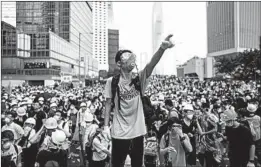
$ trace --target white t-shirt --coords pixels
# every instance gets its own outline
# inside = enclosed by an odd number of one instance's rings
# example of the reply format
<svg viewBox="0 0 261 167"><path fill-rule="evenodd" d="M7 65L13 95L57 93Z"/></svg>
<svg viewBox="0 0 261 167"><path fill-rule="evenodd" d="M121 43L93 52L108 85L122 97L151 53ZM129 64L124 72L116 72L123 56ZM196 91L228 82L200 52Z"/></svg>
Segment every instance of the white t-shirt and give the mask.
<svg viewBox="0 0 261 167"><path fill-rule="evenodd" d="M101 150L103 150L107 149L108 151L108 146L110 145L110 141L105 140L101 135L99 135L93 139L93 155L92 160L97 161L101 161L107 158L107 154L106 153Z"/></svg>
<svg viewBox="0 0 261 167"><path fill-rule="evenodd" d="M146 134L146 129L143 109L142 102L142 100L140 96L140 92L135 89L134 85L130 86L129 87L130 82L120 77L119 83L120 95L121 98L120 103L121 109L119 112L118 105L118 99L117 92L114 101L115 102L114 113L111 136L116 139L131 139L136 137L141 136ZM142 94L144 94L146 87L147 80L146 71L146 67L144 70L139 73L142 92ZM111 87L112 77L107 80L107 82L105 88L105 98L112 98L112 92Z"/></svg>

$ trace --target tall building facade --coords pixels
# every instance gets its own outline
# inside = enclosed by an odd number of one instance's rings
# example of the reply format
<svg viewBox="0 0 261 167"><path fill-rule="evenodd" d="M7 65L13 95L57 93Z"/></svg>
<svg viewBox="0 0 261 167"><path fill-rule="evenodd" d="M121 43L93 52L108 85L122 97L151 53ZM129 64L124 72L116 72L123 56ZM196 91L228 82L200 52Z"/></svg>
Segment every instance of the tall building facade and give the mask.
<svg viewBox="0 0 261 167"><path fill-rule="evenodd" d="M50 1L48 2L16 2L16 23L15 34L16 32L18 37L21 34L26 34L30 39L30 48L26 50L30 52L30 56L23 59L25 65L22 74L12 77L18 80L27 80L32 84L36 83L39 84L50 85L57 81L61 81L61 76L66 75L72 76L74 82L86 79L86 75L95 74L98 76L98 64L92 57L92 10L90 2L54 2ZM46 64L42 67L35 67L35 64ZM28 64L30 64L30 70L28 69Z"/></svg>
<svg viewBox="0 0 261 167"><path fill-rule="evenodd" d="M215 56L234 55L247 49L252 48L259 48L259 37L261 34L261 2L207 2L207 36L208 52L208 56L215 57Z"/></svg>
<svg viewBox="0 0 261 167"><path fill-rule="evenodd" d="M113 3L114 2L108 2L108 28L111 29L115 29L114 20L113 4Z"/></svg>
<svg viewBox="0 0 261 167"><path fill-rule="evenodd" d="M108 29L108 61L109 67L108 74L109 76L113 76L115 72L118 68L116 64L115 59L116 54L119 49L119 30L116 30Z"/></svg>
<svg viewBox="0 0 261 167"><path fill-rule="evenodd" d="M108 25L108 4L107 2L97 1L98 2L93 2L93 57L98 61L99 65L99 70L104 70L108 71Z"/></svg>
<svg viewBox="0 0 261 167"><path fill-rule="evenodd" d="M156 52L160 45L162 40L163 26L163 19L162 6L162 2L154 2L152 14L152 48L153 54ZM162 61L160 61L156 66L153 72L153 74L163 74L164 72L164 62Z"/></svg>
<svg viewBox="0 0 261 167"><path fill-rule="evenodd" d="M16 2L12 2L4 1L6 2L1 2L1 6L2 8L1 13L2 11L2 16L1 21L3 21L15 27L16 27Z"/></svg>

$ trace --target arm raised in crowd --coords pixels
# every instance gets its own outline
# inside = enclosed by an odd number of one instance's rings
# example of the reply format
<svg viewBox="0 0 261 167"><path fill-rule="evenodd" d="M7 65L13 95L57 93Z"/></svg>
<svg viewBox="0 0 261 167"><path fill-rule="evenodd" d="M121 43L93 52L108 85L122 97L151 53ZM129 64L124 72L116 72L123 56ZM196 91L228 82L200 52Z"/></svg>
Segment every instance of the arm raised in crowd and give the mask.
<svg viewBox="0 0 261 167"><path fill-rule="evenodd" d="M162 42L161 46L158 50L153 56L151 60L146 66L145 69L146 67L146 76L149 77L152 73L153 70L163 55L166 49L171 48L175 45L170 41L170 38L174 35L168 35L165 40L166 41Z"/></svg>

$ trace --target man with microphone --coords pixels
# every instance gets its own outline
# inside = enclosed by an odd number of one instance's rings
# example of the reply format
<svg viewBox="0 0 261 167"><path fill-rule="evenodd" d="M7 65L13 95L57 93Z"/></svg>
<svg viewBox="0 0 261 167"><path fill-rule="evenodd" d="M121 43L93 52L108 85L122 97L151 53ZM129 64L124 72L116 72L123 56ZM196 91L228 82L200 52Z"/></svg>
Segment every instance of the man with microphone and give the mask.
<svg viewBox="0 0 261 167"><path fill-rule="evenodd" d="M127 155L129 155L131 159L131 163L132 167L141 167L143 164L143 146L144 142L143 139L145 134L147 133L145 124L145 120L143 110L143 106L141 97L144 93L146 88L147 80L151 75L153 70L163 55L166 49L174 47L174 44L169 40L173 35L168 35L150 61L143 70L138 73L141 92L135 89L135 85L130 83L134 82L133 81L134 75L132 72L136 65L136 55L129 50L119 50L116 55L115 60L117 65L120 69L120 73L119 80L117 88L118 92L113 100L112 87L112 78L108 78L105 88L105 96L106 100L105 109L106 107L105 116L105 131L110 134L109 125L109 120L111 109L112 101L116 104L113 108L114 115L111 129L112 143L112 163L113 167L123 167Z"/></svg>

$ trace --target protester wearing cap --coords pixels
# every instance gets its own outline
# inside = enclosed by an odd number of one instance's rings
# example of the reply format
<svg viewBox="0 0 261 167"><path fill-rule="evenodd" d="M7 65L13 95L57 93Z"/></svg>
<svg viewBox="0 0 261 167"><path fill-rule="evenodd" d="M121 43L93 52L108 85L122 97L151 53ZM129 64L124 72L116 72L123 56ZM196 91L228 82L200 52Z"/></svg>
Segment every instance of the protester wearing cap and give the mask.
<svg viewBox="0 0 261 167"><path fill-rule="evenodd" d="M170 166L186 166L186 153L184 152L192 152L192 148L188 135L183 132L182 127L182 123L178 118L174 117L172 119L172 124L170 124L168 132L161 138L160 145L160 157L161 165ZM165 159L163 158L166 157Z"/></svg>
<svg viewBox="0 0 261 167"><path fill-rule="evenodd" d="M248 166L254 166L255 147L253 137L249 128L244 125L239 123L237 120L237 115L235 111L231 109L224 111L224 112L221 117L222 121L224 121L226 125L225 133L226 137L225 137L229 143L230 152L229 157L230 165L231 167Z"/></svg>
<svg viewBox="0 0 261 167"><path fill-rule="evenodd" d="M66 140L66 136L63 131L57 130L56 131L52 133L50 137L49 142L45 149L39 151L39 153L38 153L35 165L37 166L44 167L52 167L57 166L66 167L67 165L67 155L66 151L62 149L62 146Z"/></svg>
<svg viewBox="0 0 261 167"><path fill-rule="evenodd" d="M89 141L90 135L91 132L96 131L97 127L98 128L100 127L92 121L94 121L94 117L93 114L89 113L85 113L84 120L85 125L81 127L83 128L80 130L84 132L83 135L83 144L85 147L85 144Z"/></svg>
<svg viewBox="0 0 261 167"><path fill-rule="evenodd" d="M25 122L23 128L25 133L21 140L20 140L18 144L23 148L23 165L28 167L32 167L34 164L35 160L36 148L32 147L31 146L30 140L35 136L36 132L34 128L36 122L34 118L27 118Z"/></svg>
<svg viewBox="0 0 261 167"><path fill-rule="evenodd" d="M29 117L33 117L36 118L36 125L35 127L36 131L39 131L41 128L43 124L43 123L47 117L47 115L42 109L39 103L37 102L38 103L34 103L33 106L33 111L35 112L31 113L30 113Z"/></svg>
<svg viewBox="0 0 261 167"><path fill-rule="evenodd" d="M261 127L260 129L261 120L259 116L255 114L256 110L257 110L257 106L254 104L248 103L247 109L247 113L244 118L244 120L246 120L251 128L251 132L253 136L254 140L254 141L258 143L261 137L260 138Z"/></svg>
<svg viewBox="0 0 261 167"><path fill-rule="evenodd" d="M48 117L53 117L55 115L55 111L56 112L58 107L56 103L51 103L50 105L50 109L48 113Z"/></svg>
<svg viewBox="0 0 261 167"><path fill-rule="evenodd" d="M51 117L47 119L45 120L47 121L45 121L43 126L41 128L36 134L30 141L30 143L35 144L35 143L39 143L42 135L43 135L43 132L45 132L46 135L45 136L43 143L40 143L41 147L42 148L46 148L46 146L47 146L51 136L52 132L56 131L58 126L57 121L55 118ZM47 131L44 131L45 129Z"/></svg>
<svg viewBox="0 0 261 167"><path fill-rule="evenodd" d="M192 165L196 165L196 130L199 131L199 134L202 134L202 130L200 124L199 124L197 116L195 114L194 109L192 104L188 104L188 103L184 106L183 111L184 117L182 123L182 129L185 134L187 134L190 140L190 142L192 146L193 150L187 157L187 164Z"/></svg>
<svg viewBox="0 0 261 167"><path fill-rule="evenodd" d="M15 144L14 134L13 131L9 130L3 130L1 134L1 166L5 167L14 166L18 167L22 167L21 160L21 155L22 151L21 147Z"/></svg>
<svg viewBox="0 0 261 167"><path fill-rule="evenodd" d="M107 157L111 157L111 149L109 149L109 147L111 144L111 140L110 135L103 130L101 130L97 136L93 139L93 148L94 150L93 154L92 159L89 163L90 167L105 167L106 163L106 161Z"/></svg>
<svg viewBox="0 0 261 167"><path fill-rule="evenodd" d="M66 136L68 139L71 135L69 128L69 126L68 122L64 120L62 116L62 112L58 110L58 111L55 112L53 118L55 118L57 122L58 126L58 129L63 131L66 135Z"/></svg>
<svg viewBox="0 0 261 167"><path fill-rule="evenodd" d="M25 109L21 107L19 107L16 112L17 113L17 117L15 118L14 122L20 126L23 127L24 123L27 118L26 114L27 114Z"/></svg>

